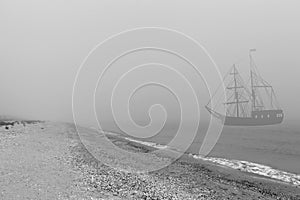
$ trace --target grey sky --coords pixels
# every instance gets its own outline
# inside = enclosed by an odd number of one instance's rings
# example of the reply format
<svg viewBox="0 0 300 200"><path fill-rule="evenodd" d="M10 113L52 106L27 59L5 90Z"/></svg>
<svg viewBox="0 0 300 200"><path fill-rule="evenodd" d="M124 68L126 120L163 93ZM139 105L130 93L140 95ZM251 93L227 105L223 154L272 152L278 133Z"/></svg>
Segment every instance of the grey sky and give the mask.
<svg viewBox="0 0 300 200"><path fill-rule="evenodd" d="M41 0L1 0L0 5L0 23L1 27L0 36L0 90L1 94L0 113L27 117L70 121L72 119L71 104L72 85L79 65L93 47L111 35L127 29L146 26L166 27L186 33L194 38L205 46L224 74L234 62L244 63L241 73L248 73L247 63L248 49L256 47L255 59L264 78L273 85L279 100L286 114L286 120L294 120L299 119L300 106L299 102L300 92L299 80L300 68L299 53L300 43L299 10L300 2L296 0L267 0L263 1L259 0L193 1L176 1L172 0L160 1L128 0L124 1L106 0L83 1L73 0L53 0L49 1Z"/></svg>

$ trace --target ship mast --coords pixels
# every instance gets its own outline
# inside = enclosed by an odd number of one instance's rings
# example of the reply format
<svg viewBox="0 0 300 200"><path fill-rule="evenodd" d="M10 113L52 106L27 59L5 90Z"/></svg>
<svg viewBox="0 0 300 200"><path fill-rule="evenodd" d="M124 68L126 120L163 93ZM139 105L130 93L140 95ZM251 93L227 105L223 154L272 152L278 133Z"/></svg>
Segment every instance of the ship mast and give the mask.
<svg viewBox="0 0 300 200"><path fill-rule="evenodd" d="M255 104L256 100L256 96L254 88L253 79L253 70L252 72L253 66L253 62L251 52L253 51L257 51L254 49L250 49L249 53L250 63L250 72L251 88L252 104L252 111L254 111L256 106Z"/></svg>
<svg viewBox="0 0 300 200"><path fill-rule="evenodd" d="M238 118L239 116L239 99L237 89L237 82L236 77L237 71L235 65L235 63L233 67L234 69L233 75L234 77L234 91L235 95L236 107L236 112L237 112L236 114Z"/></svg>
<svg viewBox="0 0 300 200"><path fill-rule="evenodd" d="M230 75L233 75L233 86L228 86L227 88L228 90L232 90L233 94L232 97L233 97L232 101L226 102L224 103L228 106L229 105L235 105L232 114L237 117L240 117L241 115L241 110L243 113L243 107L240 107L240 104L247 103L248 103L248 100L243 100L240 92L239 89L244 89L244 86L240 83L239 74L239 73L235 65L235 63L232 68L233 69L230 73Z"/></svg>

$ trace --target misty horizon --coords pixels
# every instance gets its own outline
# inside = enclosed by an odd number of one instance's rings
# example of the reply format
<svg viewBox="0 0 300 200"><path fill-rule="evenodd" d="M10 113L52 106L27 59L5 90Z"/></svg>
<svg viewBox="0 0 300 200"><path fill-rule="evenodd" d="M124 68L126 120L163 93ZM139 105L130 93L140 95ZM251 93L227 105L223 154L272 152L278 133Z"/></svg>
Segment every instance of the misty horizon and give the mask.
<svg viewBox="0 0 300 200"><path fill-rule="evenodd" d="M220 69L222 75L236 62L244 78L249 73L248 54L249 49L254 48L258 49L254 57L262 75L273 87L285 115L284 123L298 122L300 107L297 98L300 94L297 83L298 79L300 62L297 55L300 44L300 29L296 22L300 15L297 9L299 3L295 1L251 1L246 2L234 1L201 3L197 1L192 1L188 4L178 1L167 1L156 4L149 1L137 1L118 2L118 8L115 1L102 1L101 5L96 1L83 2L77 1L68 2L54 1L49 2L32 0L30 1L1 1L0 21L2 25L0 50L2 55L0 77L1 102L0 106L1 114L27 118L72 122L72 88L79 67L91 49L108 37L125 30L140 27L165 27L180 31L192 37L200 43L204 45ZM159 89L151 92L151 87L148 92L141 92L145 97L137 96L142 104L132 104L133 118L142 125L149 121L147 111L151 102L157 102L157 97L165 96L159 100L163 104L171 100L175 103L167 106L169 116L177 116L179 112L173 97L169 93ZM209 119L209 114L204 108L209 97L203 86L198 87L199 96L203 97L200 102L201 119ZM88 124L89 119L85 120L82 124ZM131 9L134 4L139 9ZM172 4L172 10L167 9Z"/></svg>

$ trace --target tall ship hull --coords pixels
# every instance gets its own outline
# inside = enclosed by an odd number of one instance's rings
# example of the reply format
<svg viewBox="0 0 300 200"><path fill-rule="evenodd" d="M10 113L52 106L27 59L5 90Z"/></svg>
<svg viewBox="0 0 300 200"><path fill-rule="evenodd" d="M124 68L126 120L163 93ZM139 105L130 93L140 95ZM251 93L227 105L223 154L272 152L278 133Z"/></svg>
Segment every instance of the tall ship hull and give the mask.
<svg viewBox="0 0 300 200"><path fill-rule="evenodd" d="M284 117L284 113L282 109L280 109L273 87L264 80L259 74L251 55L251 52L256 50L251 49L249 54L250 58L250 90L244 83L235 65L234 64L228 75L232 76L231 80L225 89L226 89L228 98L226 100L223 104L226 113L222 114L215 109L217 108L211 108L210 104L211 100L206 106L206 109L215 117L219 119L224 125L229 126L261 126L278 124L282 123ZM264 96L261 94L265 92Z"/></svg>
<svg viewBox="0 0 300 200"><path fill-rule="evenodd" d="M282 123L283 119L283 111L281 110L266 110L264 111L259 111L255 113L252 117L236 117L224 116L224 125L231 126L258 126L271 125L278 124Z"/></svg>

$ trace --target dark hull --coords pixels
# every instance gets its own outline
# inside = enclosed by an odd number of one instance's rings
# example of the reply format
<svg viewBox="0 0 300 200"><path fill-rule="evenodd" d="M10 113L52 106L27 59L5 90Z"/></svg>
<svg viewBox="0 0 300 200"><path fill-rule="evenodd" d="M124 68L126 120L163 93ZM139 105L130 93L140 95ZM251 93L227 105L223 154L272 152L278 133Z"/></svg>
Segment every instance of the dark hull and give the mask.
<svg viewBox="0 0 300 200"><path fill-rule="evenodd" d="M283 115L284 117L282 110L265 110L263 111L253 111L252 113L252 117L238 117L224 116L224 125L231 126L260 126L267 125L280 124L283 120Z"/></svg>

